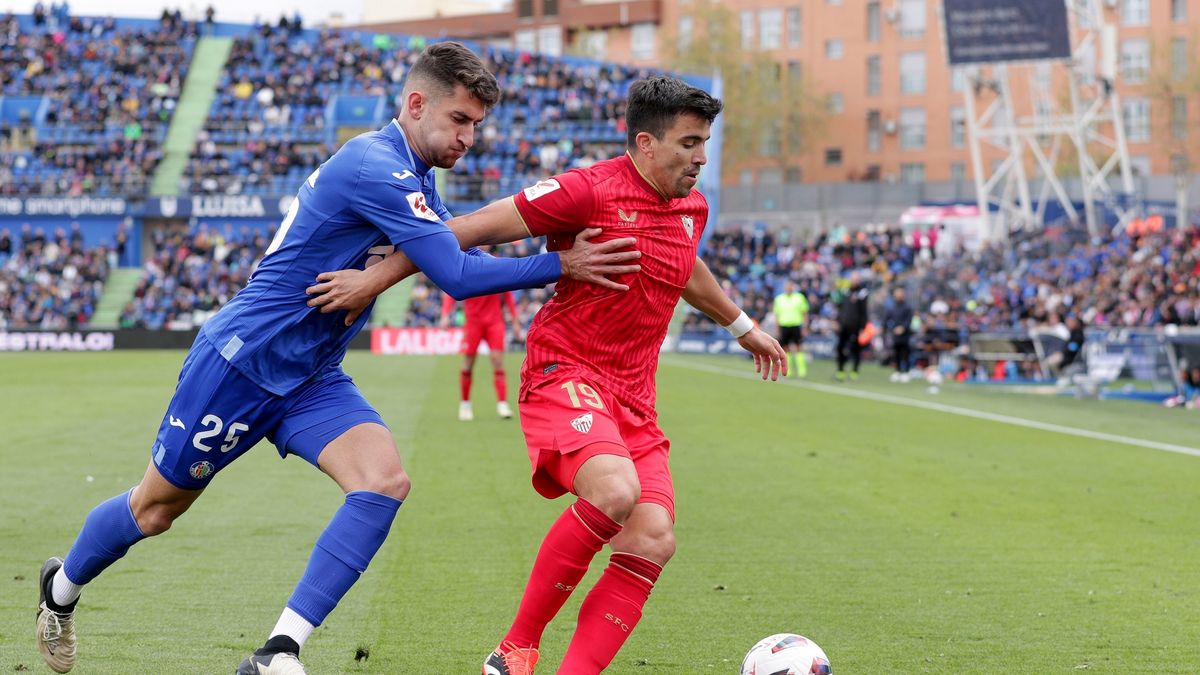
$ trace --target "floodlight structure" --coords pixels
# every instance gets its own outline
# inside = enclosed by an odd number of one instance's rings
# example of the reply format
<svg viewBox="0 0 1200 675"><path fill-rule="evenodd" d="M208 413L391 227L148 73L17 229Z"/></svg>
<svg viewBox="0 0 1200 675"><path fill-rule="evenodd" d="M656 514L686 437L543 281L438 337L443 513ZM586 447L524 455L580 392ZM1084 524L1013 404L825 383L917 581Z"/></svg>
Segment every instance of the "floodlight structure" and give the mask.
<svg viewBox="0 0 1200 675"><path fill-rule="evenodd" d="M1100 235L1104 228L1096 207L1099 202L1118 215L1120 228L1132 215L1134 185L1125 134L1120 97L1116 90L1116 27L1104 22L1102 0L1057 0L1065 3L1065 16L1052 0L1041 10L1049 13L1048 25L1061 22L1062 47L1053 48L1054 36L1031 36L1031 43L1045 47L1040 54L1032 47L1026 53L1044 58L1011 58L1015 52L994 45L966 51L970 62L963 62L961 43L957 67L966 69L967 86L963 88L967 136L978 204L985 221L985 237L1004 240L1011 229L1034 229L1043 227L1047 203L1056 199L1069 219L1078 223L1080 216L1063 181L1067 172L1059 165L1068 147L1077 155L1079 188L1089 235ZM956 65L952 10L984 12L1005 12L1004 4L1029 7L1030 3L1011 0L946 0L943 8L950 62ZM1014 86L1028 85L1028 95L1019 111L1014 99ZM985 166L986 149L1001 149L1004 158L991 166ZM1066 93L1053 85L1052 70L1065 71ZM1029 32L1042 17L1021 17L1031 25L1010 30ZM993 24L986 30L1002 32L1006 28L992 13ZM985 32L959 22L960 33ZM998 55L994 61L986 58L989 51ZM1036 183L1031 181L1030 167L1034 168ZM1014 27L1021 22L1014 13ZM1037 185L1036 199L1031 187Z"/></svg>

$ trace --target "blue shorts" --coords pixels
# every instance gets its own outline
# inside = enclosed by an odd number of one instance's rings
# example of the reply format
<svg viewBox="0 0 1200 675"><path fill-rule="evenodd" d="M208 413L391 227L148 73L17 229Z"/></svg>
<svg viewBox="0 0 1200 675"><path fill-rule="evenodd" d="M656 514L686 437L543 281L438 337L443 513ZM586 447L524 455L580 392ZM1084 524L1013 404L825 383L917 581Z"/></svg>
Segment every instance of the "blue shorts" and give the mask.
<svg viewBox="0 0 1200 675"><path fill-rule="evenodd" d="M205 488L213 476L264 438L273 443L284 458L289 453L302 457L316 467L319 455L326 445L352 427L364 423L383 424L382 418L364 398L352 380L339 367L309 381L285 396L278 396L258 386L228 362L201 333L184 361L177 387L160 427L152 452L153 461L164 478L179 488L193 490Z"/></svg>

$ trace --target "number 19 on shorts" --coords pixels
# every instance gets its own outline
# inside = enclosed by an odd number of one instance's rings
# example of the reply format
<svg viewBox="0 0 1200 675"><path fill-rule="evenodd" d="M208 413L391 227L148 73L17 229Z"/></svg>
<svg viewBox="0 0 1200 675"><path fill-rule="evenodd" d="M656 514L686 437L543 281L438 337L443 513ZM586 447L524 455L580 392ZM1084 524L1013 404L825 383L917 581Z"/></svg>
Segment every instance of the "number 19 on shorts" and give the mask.
<svg viewBox="0 0 1200 675"><path fill-rule="evenodd" d="M580 383L576 384L572 379L564 383L560 388L566 391L572 406L576 408L582 408L584 404L592 408L603 410L604 406L603 402L598 392L592 387L585 383Z"/></svg>

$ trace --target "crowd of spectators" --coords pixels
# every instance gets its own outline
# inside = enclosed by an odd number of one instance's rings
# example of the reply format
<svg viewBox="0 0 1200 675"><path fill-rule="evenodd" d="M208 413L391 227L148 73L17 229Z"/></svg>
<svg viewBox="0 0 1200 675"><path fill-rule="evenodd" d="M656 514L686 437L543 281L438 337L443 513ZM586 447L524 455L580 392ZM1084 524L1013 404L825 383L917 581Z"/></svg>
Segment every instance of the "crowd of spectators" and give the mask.
<svg viewBox="0 0 1200 675"><path fill-rule="evenodd" d="M186 330L199 326L244 286L269 242L268 234L243 228L235 233L230 224L220 229L201 223L194 232L157 230L152 235L153 251L147 258L133 296L123 309L119 318L120 328L133 328Z"/></svg>
<svg viewBox="0 0 1200 675"><path fill-rule="evenodd" d="M201 193L292 192L299 181L335 149L328 144L326 106L335 94L383 96L384 123L400 109L403 79L426 43L421 37L401 41L392 36L350 34L330 29L304 30L301 24L283 19L278 24L258 23L250 35L235 40L203 133L199 138L187 172L187 187ZM473 204L514 192L546 176L622 153L624 139L624 97L629 83L648 72L623 66L578 62L538 55L488 48L482 54L501 86L502 100L480 127L475 147L453 170L446 192L447 201Z"/></svg>
<svg viewBox="0 0 1200 675"><path fill-rule="evenodd" d="M55 330L76 329L87 325L102 293L110 266L112 248L108 246L85 247L79 227L76 223L70 230L59 226L49 235L41 228L24 227L18 240L8 228L0 229L0 329L36 329Z"/></svg>
<svg viewBox="0 0 1200 675"><path fill-rule="evenodd" d="M151 29L117 29L115 20L71 16L65 3L46 9L39 4L34 13L34 30L23 30L12 13L0 18L0 96L46 96L48 103L36 137L31 132L33 120L21 120L16 127L22 131L20 144L9 129L7 147L0 149L0 194L69 196L137 193L143 191L161 156L161 147L185 79L196 35L196 23L184 21L177 13L168 13Z"/></svg>

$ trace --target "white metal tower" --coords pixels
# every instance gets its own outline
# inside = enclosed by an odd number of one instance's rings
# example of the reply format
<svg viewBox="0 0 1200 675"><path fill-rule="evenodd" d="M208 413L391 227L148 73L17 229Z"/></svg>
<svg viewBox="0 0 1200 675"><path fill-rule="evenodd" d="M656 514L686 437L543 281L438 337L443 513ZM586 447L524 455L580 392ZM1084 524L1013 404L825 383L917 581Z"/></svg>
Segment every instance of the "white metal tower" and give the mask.
<svg viewBox="0 0 1200 675"><path fill-rule="evenodd" d="M985 220L988 239L1004 239L1010 229L1042 227L1047 201L1055 198L1072 221L1081 220L1065 183L1060 161L1069 146L1078 158L1079 196L1084 206L1083 218L1091 235L1098 235L1103 229L1095 207L1098 201L1119 215L1122 224L1133 215L1127 205L1135 190L1127 147L1120 98L1114 86L1117 76L1115 26L1104 23L1103 0L1065 0L1072 29L1072 58L1068 61L1015 62L966 66L965 111L968 141L978 204ZM1013 88L1024 84L1029 87L1028 102L1018 110L1014 103ZM1000 148L1005 157L993 166L985 166L985 147ZM1052 71L1066 72L1067 92L1054 88ZM997 206L1001 219L993 218L989 206ZM1030 157L1035 173L1035 181L1028 174Z"/></svg>

